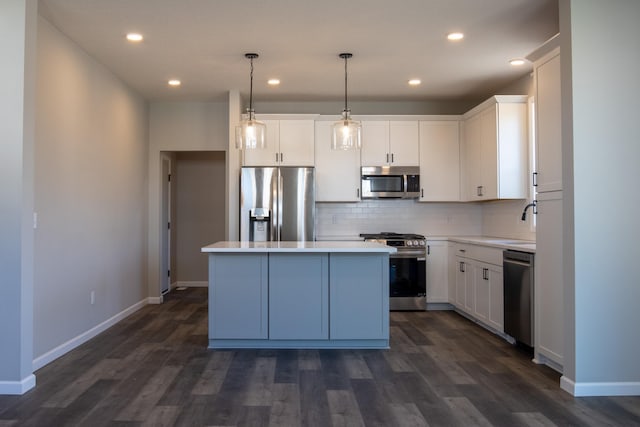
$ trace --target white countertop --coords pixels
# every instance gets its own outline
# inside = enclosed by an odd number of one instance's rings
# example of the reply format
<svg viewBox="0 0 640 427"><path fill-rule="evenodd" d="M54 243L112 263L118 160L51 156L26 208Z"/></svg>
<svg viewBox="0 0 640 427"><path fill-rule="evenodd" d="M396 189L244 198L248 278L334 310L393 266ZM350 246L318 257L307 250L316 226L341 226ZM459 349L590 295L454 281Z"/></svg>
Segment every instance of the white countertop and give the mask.
<svg viewBox="0 0 640 427"><path fill-rule="evenodd" d="M255 253L276 252L284 253L285 252L290 252L302 253L306 252L339 253L395 253L398 249L378 243L358 241L293 241L271 242L225 241L221 241L201 248L201 252L210 253L246 253L251 252Z"/></svg>
<svg viewBox="0 0 640 427"><path fill-rule="evenodd" d="M426 240L446 240L452 242L466 243L492 247L503 249L514 250L532 253L536 253L536 242L527 240L487 236L443 236L433 237L429 236Z"/></svg>

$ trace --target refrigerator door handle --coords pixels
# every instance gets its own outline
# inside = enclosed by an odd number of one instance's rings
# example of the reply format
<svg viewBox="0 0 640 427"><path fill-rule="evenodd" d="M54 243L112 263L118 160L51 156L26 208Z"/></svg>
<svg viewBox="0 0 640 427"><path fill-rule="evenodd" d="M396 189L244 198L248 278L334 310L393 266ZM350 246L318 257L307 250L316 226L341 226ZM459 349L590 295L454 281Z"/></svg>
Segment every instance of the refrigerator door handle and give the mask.
<svg viewBox="0 0 640 427"><path fill-rule="evenodd" d="M281 236L283 219L283 215L282 211L283 207L283 178L280 170L278 170L277 185L277 197L275 198L277 205L277 223L276 240L281 242Z"/></svg>

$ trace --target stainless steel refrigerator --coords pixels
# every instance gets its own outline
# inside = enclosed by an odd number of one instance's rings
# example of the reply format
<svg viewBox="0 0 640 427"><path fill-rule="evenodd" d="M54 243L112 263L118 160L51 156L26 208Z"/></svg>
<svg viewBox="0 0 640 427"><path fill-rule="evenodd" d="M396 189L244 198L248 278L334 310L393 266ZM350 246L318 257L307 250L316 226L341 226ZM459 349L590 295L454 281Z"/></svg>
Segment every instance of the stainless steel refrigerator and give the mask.
<svg viewBox="0 0 640 427"><path fill-rule="evenodd" d="M242 167L241 172L240 193L240 241L311 241L315 239L315 169L311 167Z"/></svg>

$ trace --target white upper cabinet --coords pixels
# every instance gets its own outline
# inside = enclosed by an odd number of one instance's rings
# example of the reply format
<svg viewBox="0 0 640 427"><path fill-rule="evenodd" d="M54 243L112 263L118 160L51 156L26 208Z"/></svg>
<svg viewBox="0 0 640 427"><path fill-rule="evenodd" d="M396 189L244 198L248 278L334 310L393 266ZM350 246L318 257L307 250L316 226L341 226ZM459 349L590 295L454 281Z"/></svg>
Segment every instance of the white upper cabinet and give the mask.
<svg viewBox="0 0 640 427"><path fill-rule="evenodd" d="M280 138L280 164L287 166L314 166L314 120L280 120L279 130Z"/></svg>
<svg viewBox="0 0 640 427"><path fill-rule="evenodd" d="M420 145L419 150L420 180L421 192L419 201L460 201L460 161L459 138L459 121L421 121L419 125L419 137Z"/></svg>
<svg viewBox="0 0 640 427"><path fill-rule="evenodd" d="M284 119L278 120L262 118L258 116L258 120L262 120L266 125L267 130L266 139L267 148L256 150L245 150L243 165L248 166L314 166L314 119Z"/></svg>
<svg viewBox="0 0 640 427"><path fill-rule="evenodd" d="M534 77L536 92L535 98L536 124L536 175L534 181L537 185L537 191L542 192L562 190L562 178L561 125L562 121L561 112L561 87L560 64L560 52L558 47L534 63Z"/></svg>
<svg viewBox="0 0 640 427"><path fill-rule="evenodd" d="M509 95L507 96L494 96L465 114L465 120L463 124L463 158L464 176L463 187L465 200L474 201L501 199L523 199L527 197L528 146L527 139L527 96Z"/></svg>
<svg viewBox="0 0 640 427"><path fill-rule="evenodd" d="M419 166L419 138L418 121L414 120L402 121L382 121L362 120L362 145L361 162L362 166Z"/></svg>
<svg viewBox="0 0 640 427"><path fill-rule="evenodd" d="M315 152L316 174L316 202L351 202L360 200L360 150L331 150L331 134L333 121L316 121L315 126Z"/></svg>

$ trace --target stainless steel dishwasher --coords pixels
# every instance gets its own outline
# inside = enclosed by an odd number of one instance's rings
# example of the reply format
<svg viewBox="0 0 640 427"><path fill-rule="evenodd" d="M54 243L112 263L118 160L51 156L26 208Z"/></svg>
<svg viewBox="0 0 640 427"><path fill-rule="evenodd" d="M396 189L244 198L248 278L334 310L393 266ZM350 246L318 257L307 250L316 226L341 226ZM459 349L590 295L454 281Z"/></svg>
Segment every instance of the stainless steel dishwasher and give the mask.
<svg viewBox="0 0 640 427"><path fill-rule="evenodd" d="M504 331L518 342L533 348L534 326L534 313L533 309L534 293L534 255L530 253L510 250L505 250L503 254L504 290Z"/></svg>

